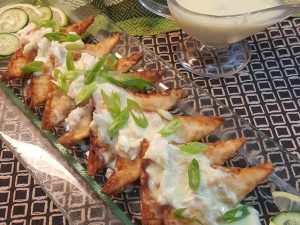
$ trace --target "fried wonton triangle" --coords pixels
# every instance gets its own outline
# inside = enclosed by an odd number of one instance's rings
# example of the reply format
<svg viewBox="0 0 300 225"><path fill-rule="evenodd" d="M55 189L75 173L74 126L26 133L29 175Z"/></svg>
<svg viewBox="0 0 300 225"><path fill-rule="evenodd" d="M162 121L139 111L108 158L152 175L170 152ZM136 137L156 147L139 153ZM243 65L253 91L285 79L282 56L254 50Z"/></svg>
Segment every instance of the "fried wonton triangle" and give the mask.
<svg viewBox="0 0 300 225"><path fill-rule="evenodd" d="M186 97L187 94L185 90L181 89L170 89L166 91L161 93L153 93L147 94L135 93L131 93L134 97L136 101L142 108L146 110L155 111L158 109L169 110L175 107L179 102L181 100Z"/></svg>
<svg viewBox="0 0 300 225"><path fill-rule="evenodd" d="M83 34L89 27L94 21L95 16L91 16L86 19L78 22L65 28L65 31L68 32L74 32L78 34L79 35Z"/></svg>
<svg viewBox="0 0 300 225"><path fill-rule="evenodd" d="M230 175L230 176L225 179L224 181L227 186L237 195L239 201L243 200L246 196L249 193L253 190L254 190L257 185L262 182L273 172L274 168L272 164L273 163L266 163L264 164L259 165L252 167L243 168L216 166L216 168L217 168L224 171L225 172Z"/></svg>
<svg viewBox="0 0 300 225"><path fill-rule="evenodd" d="M231 190L231 191L237 195L239 202L248 194L255 189L256 186L263 181L272 173L274 169L272 163L267 163L256 166L248 168L234 168L218 166L216 168L226 172L229 176L225 177L223 181ZM149 191L148 183L147 183L142 186L142 193L146 193L148 195L144 196L142 194L142 210L143 224L150 224L148 223L144 223L144 217L146 221L147 220L162 220L161 215L161 211L155 214L151 214L152 218L149 217L149 212L145 211L143 208L148 210L154 207L163 211L164 216L163 221L163 225L185 225L189 224L193 225L198 223L189 219L181 219L177 218L174 214L174 210L169 206L163 206L158 204L151 195ZM141 179L148 176L146 169L148 167L142 167ZM142 163L151 163L146 160ZM145 181L141 181L141 183ZM201 210L201 208L198 209Z"/></svg>
<svg viewBox="0 0 300 225"><path fill-rule="evenodd" d="M63 145L67 147L70 147L78 143L85 138L89 137L90 133L90 130L89 125L92 119L92 105L89 101L84 107L81 108L83 109L85 113L84 114L80 119L79 123L78 123L74 129L69 132L65 134L58 138L58 142Z"/></svg>
<svg viewBox="0 0 300 225"><path fill-rule="evenodd" d="M106 55L109 54L116 45L120 38L120 34L118 33L117 33L112 36L108 37L100 42L96 44L86 44L82 52L88 53L92 55L97 58L101 58Z"/></svg>
<svg viewBox="0 0 300 225"><path fill-rule="evenodd" d="M222 165L234 155L242 146L245 142L247 140L243 137L239 138L225 141L220 141L213 143L205 143L208 145L208 149L206 150L204 154L209 158L212 164L217 165Z"/></svg>
<svg viewBox="0 0 300 225"><path fill-rule="evenodd" d="M28 74L23 72L21 69L23 67L30 62L36 57L37 51L35 50L31 50L30 52L26 53L23 52L24 48L22 47L21 47L13 54L8 64L7 69L4 73L2 77L1 76L1 81L3 82L15 79L19 79L25 77L30 74Z"/></svg>
<svg viewBox="0 0 300 225"><path fill-rule="evenodd" d="M212 132L218 128L222 125L224 121L224 117L214 116L175 116L176 119L178 119L182 120L182 124L180 128L176 133L179 136L184 138L184 142L186 143L194 141L198 141L198 140Z"/></svg>
<svg viewBox="0 0 300 225"><path fill-rule="evenodd" d="M110 195L118 194L120 192L129 185L139 178L140 174L141 164L141 155L139 155L137 159L131 160L127 158L123 158L119 156L116 157L116 169L106 183L103 188L103 193ZM213 143L207 143L207 149L204 153L208 158L212 164L217 165L224 165L225 161L231 158L241 147L245 143L245 138L241 137L242 138L238 138L226 141L221 141ZM143 156L147 149L149 144L145 139L141 145L141 152Z"/></svg>
<svg viewBox="0 0 300 225"><path fill-rule="evenodd" d="M141 170L140 180L141 188L141 203L142 223L144 225L163 225L164 211L164 206L160 205L151 195L151 191L148 184L149 180L149 176L147 172L146 173L146 169L151 162L147 159L143 159L142 161Z"/></svg>
<svg viewBox="0 0 300 225"><path fill-rule="evenodd" d="M127 72L135 65L140 61L142 57L142 53L133 53L133 54L127 57L122 58L118 59L115 69L115 71L122 73Z"/></svg>
<svg viewBox="0 0 300 225"><path fill-rule="evenodd" d="M145 139L141 144L140 150L139 154L135 160L132 160L128 158L123 158L119 156L116 157L116 160L115 169L111 176L110 176L105 184L102 188L101 192L107 195L114 195L119 193L124 190L127 186L131 184L135 181L140 177L141 166L141 162L144 155L147 149L149 144Z"/></svg>
<svg viewBox="0 0 300 225"><path fill-rule="evenodd" d="M89 152L87 168L88 174L90 176L94 176L94 175L98 169L100 169L104 168L105 164L105 162L110 162L114 160L115 159L115 155L108 145L101 143L97 135L96 135L92 132L91 131L90 137L90 141Z"/></svg>
<svg viewBox="0 0 300 225"><path fill-rule="evenodd" d="M178 118L182 120L182 125L178 132L177 133L184 141L186 143L193 141L196 141L207 135L220 126L221 126L224 120L222 117L218 117L192 116L179 116L175 118ZM98 152L99 155L102 152ZM97 137L100 138L101 140L101 137Z"/></svg>
<svg viewBox="0 0 300 225"><path fill-rule="evenodd" d="M51 59L49 61L45 63L43 70L43 74L39 76L33 76L30 81L29 90L28 88L27 98L31 100L28 106L29 108L34 107L45 102L46 102L47 97L51 89L52 72L53 68L53 64L54 64Z"/></svg>
<svg viewBox="0 0 300 225"><path fill-rule="evenodd" d="M140 78L150 82L155 83L161 79L165 74L165 71L163 70L146 70L144 71L137 71L133 72L136 76Z"/></svg>
<svg viewBox="0 0 300 225"><path fill-rule="evenodd" d="M59 125L69 114L75 107L75 103L73 99L72 99L60 90L53 84L51 84L51 90L47 98L47 102L46 103L45 108L42 119L42 129L50 129L54 127Z"/></svg>

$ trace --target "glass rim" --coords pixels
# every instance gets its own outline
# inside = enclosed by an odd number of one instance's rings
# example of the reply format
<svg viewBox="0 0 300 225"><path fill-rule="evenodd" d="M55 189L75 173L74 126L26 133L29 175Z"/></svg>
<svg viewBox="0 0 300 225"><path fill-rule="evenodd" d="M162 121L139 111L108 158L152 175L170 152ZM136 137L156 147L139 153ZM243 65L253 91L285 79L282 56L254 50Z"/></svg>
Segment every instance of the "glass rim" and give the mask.
<svg viewBox="0 0 300 225"><path fill-rule="evenodd" d="M230 15L221 15L223 16L217 15L213 15L200 13L192 11L186 8L185 8L176 1L178 0L166 0L171 3L175 6L182 10L183 12L191 14L191 15L208 17L213 18L219 18L217 19L223 18L227 18L225 19L231 18L235 18L239 17L244 16L254 15L258 13L263 13L271 11L287 9L292 9L299 8L300 11L300 2L298 3L290 3L284 4L277 6L272 7L254 11L250 12L243 13Z"/></svg>

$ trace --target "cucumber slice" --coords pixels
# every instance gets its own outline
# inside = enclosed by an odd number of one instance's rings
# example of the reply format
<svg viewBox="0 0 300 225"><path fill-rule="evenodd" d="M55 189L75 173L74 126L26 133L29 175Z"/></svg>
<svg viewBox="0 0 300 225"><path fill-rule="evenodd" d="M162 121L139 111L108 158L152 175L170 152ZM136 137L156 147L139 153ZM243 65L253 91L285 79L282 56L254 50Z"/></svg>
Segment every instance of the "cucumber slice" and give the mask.
<svg viewBox="0 0 300 225"><path fill-rule="evenodd" d="M270 224L279 225L300 225L300 212L281 212L271 219Z"/></svg>
<svg viewBox="0 0 300 225"><path fill-rule="evenodd" d="M8 56L14 53L18 48L18 44L19 40L18 37L12 34L8 34L2 33L4 34L0 34L0 56Z"/></svg>
<svg viewBox="0 0 300 225"><path fill-rule="evenodd" d="M30 20L35 19L37 19L42 16L42 14L37 7L34 6L30 4L12 4L10 5L5 6L1 8L0 9L0 14L8 9L14 8L18 8L24 10L27 14L28 15Z"/></svg>
<svg viewBox="0 0 300 225"><path fill-rule="evenodd" d="M29 18L27 14L24 10L17 8L10 8L12 9L8 9L1 14L0 15L0 33L11 33L16 32L21 29L27 25Z"/></svg>
<svg viewBox="0 0 300 225"><path fill-rule="evenodd" d="M43 15L39 18L42 20L48 20L52 19L52 11L49 7L43 6L44 7L40 7L38 8L42 14Z"/></svg>

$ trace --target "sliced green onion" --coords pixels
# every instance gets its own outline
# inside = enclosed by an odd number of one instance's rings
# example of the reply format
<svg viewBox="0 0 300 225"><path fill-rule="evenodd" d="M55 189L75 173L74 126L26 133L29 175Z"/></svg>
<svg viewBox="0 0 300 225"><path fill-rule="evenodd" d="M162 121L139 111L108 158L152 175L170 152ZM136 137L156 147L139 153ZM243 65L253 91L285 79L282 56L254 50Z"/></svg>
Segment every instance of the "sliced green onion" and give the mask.
<svg viewBox="0 0 300 225"><path fill-rule="evenodd" d="M231 223L235 221L237 221L244 218L250 214L249 209L248 211L248 206L244 205L239 207L238 207L228 211L223 215L223 221L226 223Z"/></svg>
<svg viewBox="0 0 300 225"><path fill-rule="evenodd" d="M75 34L67 34L65 38L62 40L60 41L63 42L74 42L80 40L81 38L79 35Z"/></svg>
<svg viewBox="0 0 300 225"><path fill-rule="evenodd" d="M203 225L203 224L200 220L196 219L195 220L198 224Z"/></svg>
<svg viewBox="0 0 300 225"><path fill-rule="evenodd" d="M88 100L96 89L96 84L97 86L96 82L93 82L83 87L79 92L75 98L75 101L76 105L77 105L84 101Z"/></svg>
<svg viewBox="0 0 300 225"><path fill-rule="evenodd" d="M105 60L101 59L93 66L93 67L86 75L85 79L85 83L88 84L95 81L96 77L100 70L103 64L103 61Z"/></svg>
<svg viewBox="0 0 300 225"><path fill-rule="evenodd" d="M193 154L197 154L204 153L208 146L209 145L203 144L205 143L195 142L191 142L187 144L186 145L180 146L181 151L186 153Z"/></svg>
<svg viewBox="0 0 300 225"><path fill-rule="evenodd" d="M71 51L69 51L67 52L66 61L66 66L68 71L75 70L74 62L73 60L73 56Z"/></svg>
<svg viewBox="0 0 300 225"><path fill-rule="evenodd" d="M60 32L52 32L44 34L44 37L48 39L50 41L57 41L61 42L61 40L63 40L67 35L66 33Z"/></svg>
<svg viewBox="0 0 300 225"><path fill-rule="evenodd" d="M150 82L139 78L133 74L129 73L119 73L113 72L107 73L109 72L104 72L100 74L107 79L110 82L118 86L120 86L124 88L130 88L135 90L139 90L152 87L154 85Z"/></svg>
<svg viewBox="0 0 300 225"><path fill-rule="evenodd" d="M104 102L108 107L111 113L113 118L115 118L120 114L121 110L120 101L120 97L118 93L114 92L113 92L111 97L109 97L102 89L101 91L101 95Z"/></svg>
<svg viewBox="0 0 300 225"><path fill-rule="evenodd" d="M56 81L58 78L59 74L63 73L58 69L56 67L53 71L53 76L55 79Z"/></svg>
<svg viewBox="0 0 300 225"><path fill-rule="evenodd" d="M35 61L31 62L22 67L21 70L22 72L29 73L39 72L43 70L44 62L42 61Z"/></svg>
<svg viewBox="0 0 300 225"><path fill-rule="evenodd" d="M76 50L83 49L85 46L84 42L63 42L62 44L64 45L67 50Z"/></svg>
<svg viewBox="0 0 300 225"><path fill-rule="evenodd" d="M199 188L200 184L200 174L198 161L196 159L192 159L192 160L189 167L188 172L189 185L191 189L195 191L196 190Z"/></svg>
<svg viewBox="0 0 300 225"><path fill-rule="evenodd" d="M56 32L60 30L60 28L55 21L51 20L39 20L33 19L35 20L30 21L35 24L37 28L41 28L43 27L48 28L52 28L53 31Z"/></svg>
<svg viewBox="0 0 300 225"><path fill-rule="evenodd" d="M61 91L64 91L62 92L67 93L69 86L69 82L67 80L65 75L60 72L60 73L57 74L57 78L55 82L54 80L53 83L57 85Z"/></svg>
<svg viewBox="0 0 300 225"><path fill-rule="evenodd" d="M108 129L108 133L111 138L116 134L117 134L119 130L125 126L129 118L130 109L131 108L127 107L123 109L119 114L112 122L109 126Z"/></svg>
<svg viewBox="0 0 300 225"><path fill-rule="evenodd" d="M131 110L131 114L135 122L139 127L146 128L148 126L148 122L147 119L144 114L143 110L135 101L131 99L127 99L127 105L132 109L137 111L137 112L142 114L142 117L137 117Z"/></svg>
<svg viewBox="0 0 300 225"><path fill-rule="evenodd" d="M181 219L182 219L185 217L182 215L183 213L187 208L178 208L180 209L176 209L174 215L175 213L175 217Z"/></svg>
<svg viewBox="0 0 300 225"><path fill-rule="evenodd" d="M159 133L164 137L166 137L174 133L178 130L182 123L182 120L178 119L175 119L171 121L167 124L165 126Z"/></svg>
<svg viewBox="0 0 300 225"><path fill-rule="evenodd" d="M65 74L67 80L69 80L73 81L78 78L78 77L87 73L87 70L71 70L64 73L64 76Z"/></svg>
<svg viewBox="0 0 300 225"><path fill-rule="evenodd" d="M74 34L69 34L61 32L52 32L44 34L45 39L46 38L50 41L67 42L74 42L81 39L82 38L78 35Z"/></svg>
<svg viewBox="0 0 300 225"><path fill-rule="evenodd" d="M162 117L167 120L173 120L174 119L173 115L169 112L165 110L161 109L157 109L158 114Z"/></svg>

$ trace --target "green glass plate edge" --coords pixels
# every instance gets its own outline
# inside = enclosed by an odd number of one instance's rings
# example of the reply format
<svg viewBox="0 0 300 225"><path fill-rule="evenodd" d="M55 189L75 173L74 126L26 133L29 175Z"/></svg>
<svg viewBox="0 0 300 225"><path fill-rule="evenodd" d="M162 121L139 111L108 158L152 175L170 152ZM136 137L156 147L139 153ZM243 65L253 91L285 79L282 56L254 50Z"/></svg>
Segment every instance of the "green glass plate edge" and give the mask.
<svg viewBox="0 0 300 225"><path fill-rule="evenodd" d="M105 202L107 206L111 209L114 215L122 222L126 225L133 225L132 221L128 218L120 208L114 203L112 199L105 195L101 193L101 188L97 182L93 178L88 175L86 170L72 155L65 147L58 143L55 136L49 132L41 129L41 121L35 117L33 113L29 110L26 110L23 103L20 100L6 84L0 82L0 87L3 91L15 104L32 122L40 131L42 135L48 139L52 145L54 147L62 154L69 164L73 167L75 171L79 173L81 176L95 192L100 199Z"/></svg>

